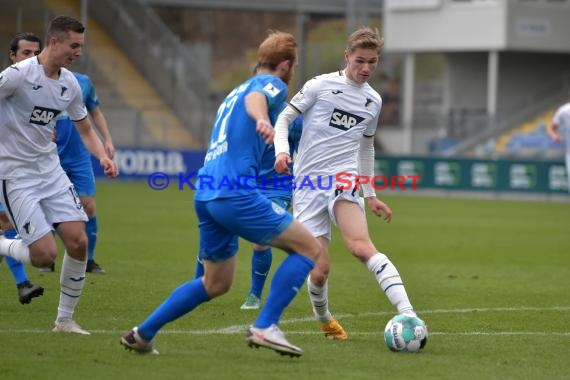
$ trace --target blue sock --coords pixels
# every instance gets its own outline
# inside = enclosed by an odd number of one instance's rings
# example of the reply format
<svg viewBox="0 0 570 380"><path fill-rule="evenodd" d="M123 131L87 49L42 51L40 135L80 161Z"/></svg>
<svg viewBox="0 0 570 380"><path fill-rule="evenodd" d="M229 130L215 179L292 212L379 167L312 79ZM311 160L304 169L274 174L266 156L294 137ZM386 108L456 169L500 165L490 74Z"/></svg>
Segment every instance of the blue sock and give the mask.
<svg viewBox="0 0 570 380"><path fill-rule="evenodd" d="M26 274L23 263L14 259L10 257L5 257L6 261L13 276L17 285L18 285L29 280Z"/></svg>
<svg viewBox="0 0 570 380"><path fill-rule="evenodd" d="M250 294L253 294L259 298L260 298L272 263L272 248L267 248L267 249L260 251L253 250L252 259L252 285L250 290Z"/></svg>
<svg viewBox="0 0 570 380"><path fill-rule="evenodd" d="M18 285L29 280L25 272L24 264L10 257L6 257L6 261L13 276L17 285ZM13 229L9 229L4 231L4 236L8 239L14 239L17 235L17 231Z"/></svg>
<svg viewBox="0 0 570 380"><path fill-rule="evenodd" d="M8 239L15 239L17 235L17 231L14 229L8 229L4 231L4 236Z"/></svg>
<svg viewBox="0 0 570 380"><path fill-rule="evenodd" d="M195 270L195 277L193 277L197 279L200 278L204 275L204 267L202 259L198 256Z"/></svg>
<svg viewBox="0 0 570 380"><path fill-rule="evenodd" d="M85 230L87 235L88 241L88 260L94 260L94 253L98 235L98 229L97 216L89 217L89 218L85 225Z"/></svg>
<svg viewBox="0 0 570 380"><path fill-rule="evenodd" d="M289 255L282 263L274 274L268 298L259 316L254 324L255 327L262 328L266 328L273 324L278 324L280 318L283 312L300 290L306 279L309 273L314 267L314 262L305 256L294 253Z"/></svg>
<svg viewBox="0 0 570 380"><path fill-rule="evenodd" d="M200 279L193 279L175 289L171 294L138 328L139 333L145 340L152 340L159 330L168 323L186 314L191 311L199 305L210 300L202 282Z"/></svg>

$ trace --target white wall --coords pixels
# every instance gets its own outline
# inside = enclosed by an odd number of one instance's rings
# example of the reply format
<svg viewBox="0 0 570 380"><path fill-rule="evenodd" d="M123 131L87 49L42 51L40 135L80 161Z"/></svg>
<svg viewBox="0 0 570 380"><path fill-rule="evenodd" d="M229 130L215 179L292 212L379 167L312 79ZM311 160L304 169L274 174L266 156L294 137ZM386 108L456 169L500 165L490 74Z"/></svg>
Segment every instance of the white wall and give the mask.
<svg viewBox="0 0 570 380"><path fill-rule="evenodd" d="M559 3L544 1L526 2L510 2L508 12L507 45L509 49L515 50L554 52L563 52L570 53L570 2L564 1Z"/></svg>
<svg viewBox="0 0 570 380"><path fill-rule="evenodd" d="M551 52L570 52L570 1L559 1L537 0L533 1L511 0L384 0L386 51L418 52L429 51L460 51L517 50Z"/></svg>
<svg viewBox="0 0 570 380"><path fill-rule="evenodd" d="M410 2L405 0L385 0L384 33L387 51L464 51L499 50L506 47L506 30L505 26L507 5L505 1L487 1L459 2L447 0L428 1L434 6L417 8L401 6L406 3L426 3L421 1Z"/></svg>

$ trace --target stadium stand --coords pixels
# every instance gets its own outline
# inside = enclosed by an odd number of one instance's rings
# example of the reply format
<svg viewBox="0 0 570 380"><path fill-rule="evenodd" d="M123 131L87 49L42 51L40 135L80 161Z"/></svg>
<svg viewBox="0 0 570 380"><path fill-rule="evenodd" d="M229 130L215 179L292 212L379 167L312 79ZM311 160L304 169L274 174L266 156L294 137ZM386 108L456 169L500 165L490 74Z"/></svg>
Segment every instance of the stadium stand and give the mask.
<svg viewBox="0 0 570 380"><path fill-rule="evenodd" d="M101 73L114 83L117 91L128 105L140 111L141 120L147 130L155 141L160 141L162 145L174 148L197 148L198 144L188 131L183 126L179 119L168 107L157 93L132 64L108 35L95 20L90 19L88 25L89 29L88 38L89 59L100 69ZM46 0L47 7L55 13L66 13L79 14L79 3L71 0Z"/></svg>
<svg viewBox="0 0 570 380"><path fill-rule="evenodd" d="M77 62L73 69L86 73L92 77L114 135L115 143L122 146L159 146L175 148L196 148L200 145L148 82L121 51L116 44L94 19L89 18L88 25L87 59ZM16 32L23 30L35 33L43 38L46 20L57 14L69 14L76 17L80 16L80 2L69 0L47 0L42 2L26 0L19 2L17 8L8 0L0 0L0 4L7 3L6 10L0 17L1 42L7 48L9 41ZM3 66L8 65L7 56L2 59Z"/></svg>
<svg viewBox="0 0 570 380"><path fill-rule="evenodd" d="M564 156L565 150L565 146L563 142L556 142L550 139L546 133L546 126L551 120L554 113L554 108L539 115L517 127L498 137L494 148L495 154L501 156L529 158L559 158Z"/></svg>

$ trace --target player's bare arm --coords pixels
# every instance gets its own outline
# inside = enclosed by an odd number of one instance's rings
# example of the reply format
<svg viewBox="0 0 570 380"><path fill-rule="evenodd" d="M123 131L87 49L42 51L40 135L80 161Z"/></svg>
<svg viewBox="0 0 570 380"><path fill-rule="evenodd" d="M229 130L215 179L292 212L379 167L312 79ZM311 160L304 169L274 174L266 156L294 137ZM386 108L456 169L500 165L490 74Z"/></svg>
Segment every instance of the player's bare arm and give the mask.
<svg viewBox="0 0 570 380"><path fill-rule="evenodd" d="M111 134L105 117L100 107L97 107L89 112L93 119L95 126L100 133L103 139L104 148L109 158L113 159L116 152L113 142Z"/></svg>
<svg viewBox="0 0 570 380"><path fill-rule="evenodd" d="M117 177L119 173L115 163L109 158L101 141L95 132L88 118L81 120L74 123L86 147L94 156L98 158L106 176L113 178Z"/></svg>

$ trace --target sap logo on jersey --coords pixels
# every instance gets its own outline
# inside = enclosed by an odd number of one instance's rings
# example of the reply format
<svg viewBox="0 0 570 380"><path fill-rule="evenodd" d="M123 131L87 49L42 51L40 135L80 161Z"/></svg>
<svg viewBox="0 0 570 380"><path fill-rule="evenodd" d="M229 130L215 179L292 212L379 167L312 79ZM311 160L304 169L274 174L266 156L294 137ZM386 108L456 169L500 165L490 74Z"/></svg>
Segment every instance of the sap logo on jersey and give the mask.
<svg viewBox="0 0 570 380"><path fill-rule="evenodd" d="M42 125L46 125L52 121L55 117L61 113L61 111L42 107L38 106L35 106L32 112L29 122L33 124Z"/></svg>
<svg viewBox="0 0 570 380"><path fill-rule="evenodd" d="M355 126L364 120L364 118L335 108L330 119L329 126L346 131Z"/></svg>

